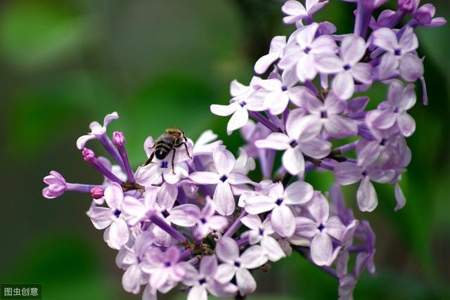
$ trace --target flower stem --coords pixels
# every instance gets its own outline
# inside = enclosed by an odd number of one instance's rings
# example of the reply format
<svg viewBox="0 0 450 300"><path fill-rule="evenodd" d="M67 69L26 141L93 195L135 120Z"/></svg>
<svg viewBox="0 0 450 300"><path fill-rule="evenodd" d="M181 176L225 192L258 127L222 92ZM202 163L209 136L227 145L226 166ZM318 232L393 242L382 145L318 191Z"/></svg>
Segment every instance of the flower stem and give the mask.
<svg viewBox="0 0 450 300"><path fill-rule="evenodd" d="M165 222L165 220L154 214L152 214L149 218L152 223L159 227L166 232L175 239L181 242L187 241L186 240L186 239L183 234L182 234Z"/></svg>
<svg viewBox="0 0 450 300"><path fill-rule="evenodd" d="M124 163L119 153L115 147L114 146L110 138L105 134L103 134L99 139L100 143L102 144L105 149L119 165L122 169L123 170L125 171Z"/></svg>
<svg viewBox="0 0 450 300"><path fill-rule="evenodd" d="M281 131L279 127L273 123L262 114L258 112L249 111L249 115L254 119L260 122L269 129L274 132L279 132Z"/></svg>
<svg viewBox="0 0 450 300"><path fill-rule="evenodd" d="M246 211L244 210L242 210L240 214L236 219L230 226L224 234L223 236L226 237L230 237L239 229L241 221L242 218L247 215Z"/></svg>
<svg viewBox="0 0 450 300"><path fill-rule="evenodd" d="M66 183L66 191L77 192L88 193L92 190L91 189L95 187L95 185L82 184L74 183Z"/></svg>

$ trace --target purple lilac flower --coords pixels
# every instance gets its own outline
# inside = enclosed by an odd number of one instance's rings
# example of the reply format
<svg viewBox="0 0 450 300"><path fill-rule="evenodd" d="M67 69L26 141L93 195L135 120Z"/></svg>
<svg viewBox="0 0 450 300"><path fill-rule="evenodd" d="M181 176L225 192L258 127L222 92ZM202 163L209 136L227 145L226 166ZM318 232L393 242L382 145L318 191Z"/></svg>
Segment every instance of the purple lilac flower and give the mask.
<svg viewBox="0 0 450 300"><path fill-rule="evenodd" d="M312 23L312 24L300 29L296 33L296 35L291 36L285 49L285 52L278 65L283 70L283 78L291 76L290 73L294 73L298 80L302 82L314 79L318 72L316 60L319 55L332 54L336 49L336 43L330 36L324 35L316 38L316 35L319 28L319 23Z"/></svg>
<svg viewBox="0 0 450 300"><path fill-rule="evenodd" d="M270 66L277 60L282 56L284 48L285 48L286 44L286 37L284 36L275 36L271 41L269 53L265 55L258 59L259 60L255 63L254 70L257 74L261 74L265 73Z"/></svg>
<svg viewBox="0 0 450 300"><path fill-rule="evenodd" d="M248 238L250 246L252 245L260 243L261 246L269 260L273 262L277 261L286 256L279 243L273 236L274 232L271 222L270 218L266 218L263 223L258 215L249 215L241 218L241 223L250 229L242 234L242 237Z"/></svg>
<svg viewBox="0 0 450 300"><path fill-rule="evenodd" d="M195 172L190 175L190 179L197 184L203 184L216 185L213 200L215 203L219 213L225 216L231 215L234 211L235 207L235 202L232 187L238 185L246 184L252 182L249 178L242 174L234 171L236 160L230 151L218 151L213 154L214 164L214 170L208 171Z"/></svg>
<svg viewBox="0 0 450 300"><path fill-rule="evenodd" d="M237 287L233 284L229 283L221 284L216 279L218 264L217 258L214 254L210 256L204 256L201 260L198 270L190 265L189 264L184 282L186 285L191 287L189 291L187 299L190 300L208 300L208 292L218 297L224 297L232 295L237 292Z"/></svg>
<svg viewBox="0 0 450 300"><path fill-rule="evenodd" d="M297 23L303 21L307 22L311 22L312 18L315 13L323 8L329 2L326 0L306 0L306 8L302 3L293 0L289 0L282 6L282 10L287 16L282 19L287 24Z"/></svg>
<svg viewBox="0 0 450 300"><path fill-rule="evenodd" d="M372 83L371 72L371 68L370 64L360 62L366 51L366 41L360 37L354 36L348 36L342 40L340 50L340 56L330 55L322 55L316 59L316 62L320 71L326 74L336 74L333 83L333 91L341 100L347 100L351 98L355 91L355 81L368 85Z"/></svg>
<svg viewBox="0 0 450 300"><path fill-rule="evenodd" d="M262 80L258 77L254 77L249 86L245 86L236 81L232 81L230 88L231 94L233 97L230 101L230 105L216 105L218 104L211 105L211 112L219 116L228 116L232 115L228 123L227 132L230 133L246 125L249 119L249 111L263 111L264 109L263 102L264 100L257 91Z"/></svg>
<svg viewBox="0 0 450 300"><path fill-rule="evenodd" d="M417 52L420 45L414 30L419 27L436 27L446 23L445 18L435 17L435 7L429 3L421 5L419 0L399 0L395 10L379 9L386 0L346 0L357 5L353 32L339 33L335 25L328 21L316 22L314 14L325 7L328 1L308 0L304 3L288 0L282 7L285 23L294 24L295 30L290 36L277 36L272 39L268 53L257 60L253 68L260 77L254 76L248 86L234 80L230 87L231 99L227 105L211 104L210 110L218 116L230 116L227 127L228 134L240 129L244 142L236 156L211 130L207 130L194 142L186 136L186 147L177 148L173 158L155 159L147 165L134 167L129 161L125 136L120 130L108 135L108 125L120 116L115 112L105 116L103 124L91 122L89 133L78 138L76 144L86 162L102 176L98 184L70 183L57 170L44 177L43 197L50 199L61 197L65 192L86 193L91 200L87 214L96 229L103 230L104 240L109 247L118 251L115 264L124 271L121 284L126 291L136 294L142 291L142 300L156 300L158 293L167 293L179 285L186 289L188 300L207 300L208 296L241 298L254 292L257 284L250 271L297 253L337 280L339 299L349 300L363 271L374 274L375 234L367 221L355 219L352 207L357 205L361 211L370 212L375 210L379 200L372 182L393 186L397 211L407 203L401 187L401 179L413 157L406 140L415 132L416 124L410 111L416 103L416 81L421 83L423 103L428 103L423 61ZM317 170L331 174L335 181L326 197L308 182L308 173ZM340 186L359 183L355 202L347 206ZM155 140L150 135L144 142L144 151L138 160L144 161L154 152ZM374 84L389 88L385 100L367 96ZM112 160L97 156L86 144L95 140L102 145ZM277 159L277 151L282 151L280 165Z"/></svg>
<svg viewBox="0 0 450 300"><path fill-rule="evenodd" d="M380 111L376 112L378 115L373 122L373 126L379 129L386 130L396 125L404 137L409 137L414 133L416 125L414 119L406 112L416 104L416 95L414 89L414 85L408 84L405 88L400 81L393 81L389 88L388 99L380 105Z"/></svg>
<svg viewBox="0 0 450 300"><path fill-rule="evenodd" d="M325 100L323 102L318 99L316 95L308 89L302 86L299 96L302 101L303 106L311 116L308 118L313 119L311 122L321 124L324 131L331 137L340 138L357 134L357 122L354 120L343 115L346 108L346 103L337 98L333 93L329 93Z"/></svg>
<svg viewBox="0 0 450 300"><path fill-rule="evenodd" d="M304 154L319 159L327 156L330 152L331 147L330 143L317 137L321 129L321 123L314 122L314 118L301 118L300 116L304 112L300 110L290 112L286 125L286 133L275 132L266 137L266 139L257 141L256 146L260 148L265 148L284 151L282 158L282 162L287 171L293 175L303 176L305 168L305 161Z"/></svg>
<svg viewBox="0 0 450 300"><path fill-rule="evenodd" d="M225 284L230 282L235 277L238 288L241 295L246 295L252 293L256 288L256 283L249 270L259 267L266 263L267 259L261 246L252 246L240 255L238 245L235 240L225 237L218 242L216 250L217 256L223 262L219 266L215 277L220 283Z"/></svg>
<svg viewBox="0 0 450 300"><path fill-rule="evenodd" d="M313 199L308 206L307 209L311 217L297 217L295 233L296 235L311 239L310 243L311 257L313 262L320 266L329 266L335 259L339 252L340 247L333 248L332 237L338 241L342 240L346 228L339 219L338 217L334 216L330 217L329 206L328 202L321 193L316 192Z"/></svg>
<svg viewBox="0 0 450 300"><path fill-rule="evenodd" d="M293 206L307 203L313 197L313 189L311 185L301 181L291 183L285 190L281 183L274 184L269 190L267 195L257 195L253 197L248 197L246 200L245 210L251 214L260 214L266 212L271 212L271 221L274 231L284 237L291 237L295 230L295 216L291 208Z"/></svg>
<svg viewBox="0 0 450 300"><path fill-rule="evenodd" d="M105 189L105 196L104 194L105 201L108 207L103 207L92 205L87 214L90 217L93 224L97 229L106 229L104 236L105 241L112 249L119 249L128 242L129 236L129 230L126 221L126 217L123 212L124 202L124 196L121 188L117 183L113 183Z"/></svg>

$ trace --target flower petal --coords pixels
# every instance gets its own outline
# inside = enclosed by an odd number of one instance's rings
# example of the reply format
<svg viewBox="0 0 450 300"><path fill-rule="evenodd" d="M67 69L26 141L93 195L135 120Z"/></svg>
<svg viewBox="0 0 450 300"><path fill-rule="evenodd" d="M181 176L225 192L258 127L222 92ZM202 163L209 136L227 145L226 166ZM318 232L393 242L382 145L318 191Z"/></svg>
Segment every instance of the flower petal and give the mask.
<svg viewBox="0 0 450 300"><path fill-rule="evenodd" d="M310 213L315 220L316 220L317 224L326 224L324 223L328 220L329 214L329 204L327 200L322 194L323 193L316 192L314 198L308 208Z"/></svg>
<svg viewBox="0 0 450 300"><path fill-rule="evenodd" d="M295 231L296 224L295 223L295 219L294 215L289 207L285 205L281 205L274 208L271 215L271 220L274 231L278 233L281 237L289 237L293 235Z"/></svg>
<svg viewBox="0 0 450 300"><path fill-rule="evenodd" d="M256 282L251 274L247 269L241 268L236 272L236 282L238 286L241 295L245 295L253 293L256 289Z"/></svg>
<svg viewBox="0 0 450 300"><path fill-rule="evenodd" d="M119 249L128 242L129 236L129 230L127 225L125 221L124 220L119 218L112 222L111 226L106 230L104 235L105 241L106 243L107 241L108 246L114 249Z"/></svg>
<svg viewBox="0 0 450 300"><path fill-rule="evenodd" d="M135 294L139 293L140 289L142 272L139 266L135 264L127 268L125 272L122 277L122 285L125 291Z"/></svg>
<svg viewBox="0 0 450 300"><path fill-rule="evenodd" d="M228 183L224 182L219 182L216 187L213 198L214 204L215 202L217 212L222 215L227 216L233 214L235 207L235 201L233 193L231 187Z"/></svg>
<svg viewBox="0 0 450 300"><path fill-rule="evenodd" d="M265 148L279 150L284 150L288 148L289 146L289 137L282 133L272 133L265 138L265 139L256 141L255 144L258 148Z"/></svg>
<svg viewBox="0 0 450 300"><path fill-rule="evenodd" d="M274 201L270 198L266 196L261 195L259 196L253 196L246 198L245 203L245 209L248 213L256 215L261 213L271 211L274 207Z"/></svg>
<svg viewBox="0 0 450 300"><path fill-rule="evenodd" d="M399 115L397 120L399 128L401 132L405 137L409 137L410 136L414 133L416 126L415 121L410 115L406 113L403 113Z"/></svg>
<svg viewBox="0 0 450 300"><path fill-rule="evenodd" d="M343 100L347 100L351 98L353 95L355 91L355 86L353 78L351 72L347 71L345 71L336 75L336 76L333 81L332 86L333 91L336 95L338 97Z"/></svg>
<svg viewBox="0 0 450 300"><path fill-rule="evenodd" d="M230 151L226 150L220 150L222 151L217 151L213 154L213 158L216 169L219 174L224 175L229 174L233 169L236 161L233 155Z"/></svg>
<svg viewBox="0 0 450 300"><path fill-rule="evenodd" d="M261 246L264 250L270 261L274 262L277 261L286 256L284 252L279 244L273 237L269 236L265 236L261 241Z"/></svg>
<svg viewBox="0 0 450 300"><path fill-rule="evenodd" d="M338 73L343 70L343 64L341 59L335 55L325 54L321 55L316 56L315 61L317 69L322 73L327 74L334 74Z"/></svg>
<svg viewBox="0 0 450 300"><path fill-rule="evenodd" d="M118 208L120 208L121 205L123 200L123 193L122 189L118 184L114 183L105 188L104 195L105 200L109 207L113 209Z"/></svg>
<svg viewBox="0 0 450 300"><path fill-rule="evenodd" d="M234 265L229 264L225 263L227 264L223 264L219 265L216 273L215 276L214 276L217 281L223 284L225 284L231 281L234 276L235 276L237 269Z"/></svg>
<svg viewBox="0 0 450 300"><path fill-rule="evenodd" d="M285 151L282 156L282 162L284 167L290 174L294 175L298 175L301 177L303 176L305 168L305 163L303 155L299 149L298 148L290 148Z"/></svg>
<svg viewBox="0 0 450 300"><path fill-rule="evenodd" d="M334 169L335 174L337 183L341 185L349 185L357 182L361 179L363 170L359 166L354 163L348 162L343 162L338 164L337 164Z"/></svg>
<svg viewBox="0 0 450 300"><path fill-rule="evenodd" d="M189 291L187 298L187 300L207 300L208 298L207 292L205 287L202 285L194 285Z"/></svg>
<svg viewBox="0 0 450 300"><path fill-rule="evenodd" d="M332 261L333 253L333 248L331 238L325 232L321 232L316 235L313 239L311 243L311 258L316 265L323 266L327 266L331 265Z"/></svg>
<svg viewBox="0 0 450 300"><path fill-rule="evenodd" d="M358 205L360 210L364 212L371 212L377 207L378 203L377 195L374 187L372 183L371 182L369 177L365 177L361 182L357 192L357 199Z"/></svg>
<svg viewBox="0 0 450 300"><path fill-rule="evenodd" d="M227 125L227 132L230 133L242 127L247 124L248 120L248 112L245 108L239 107L233 114L229 121Z"/></svg>
<svg viewBox="0 0 450 300"><path fill-rule="evenodd" d="M395 50L399 48L399 46L396 35L395 34L391 29L387 28L380 28L373 33L373 44L381 48L390 52L394 52Z"/></svg>
<svg viewBox="0 0 450 300"><path fill-rule="evenodd" d="M241 223L245 225L246 227L250 229L257 230L260 228L261 228L262 224L260 217L259 217L255 215L247 215L241 219Z"/></svg>
<svg viewBox="0 0 450 300"><path fill-rule="evenodd" d="M249 248L241 255L240 260L242 267L246 268L247 269L252 269L257 268L261 266L267 262L267 257L263 254L265 254L263 248L260 246L256 245Z"/></svg>
<svg viewBox="0 0 450 300"><path fill-rule="evenodd" d="M198 172L194 172L189 175L189 178L196 183L201 184L217 184L220 180L220 175L216 173L212 172L200 171Z"/></svg>
<svg viewBox="0 0 450 300"><path fill-rule="evenodd" d="M405 206L406 202L406 199L403 193L399 184L397 183L396 182L395 189L395 198L397 203L395 209L393 210L397 211L401 209Z"/></svg>
<svg viewBox="0 0 450 300"><path fill-rule="evenodd" d="M222 261L227 263L231 263L233 264L235 260L239 258L239 249L237 244L236 241L229 237L222 237L217 244L216 249L216 253L218 258Z"/></svg>
<svg viewBox="0 0 450 300"><path fill-rule="evenodd" d="M234 113L238 108L238 104L236 103L232 103L228 105L220 105L214 104L210 106L210 109L213 114L220 116L228 116Z"/></svg>
<svg viewBox="0 0 450 300"><path fill-rule="evenodd" d="M314 192L313 188L310 184L303 181L296 181L288 186L285 191L285 195L284 199L286 204L295 205L303 204L309 202L312 198L314 194Z"/></svg>
<svg viewBox="0 0 450 300"><path fill-rule="evenodd" d="M342 42L340 51L341 57L346 64L354 65L362 59L365 53L366 49L366 44L364 40L360 36L352 35L345 38Z"/></svg>

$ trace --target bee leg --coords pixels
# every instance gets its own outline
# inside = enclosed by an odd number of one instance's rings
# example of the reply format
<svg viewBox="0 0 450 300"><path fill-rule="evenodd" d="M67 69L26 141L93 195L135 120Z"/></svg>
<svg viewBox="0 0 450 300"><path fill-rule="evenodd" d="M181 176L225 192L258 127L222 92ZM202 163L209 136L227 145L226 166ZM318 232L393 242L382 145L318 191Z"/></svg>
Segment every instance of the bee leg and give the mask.
<svg viewBox="0 0 450 300"><path fill-rule="evenodd" d="M183 144L185 148L186 154L187 152L188 157L192 159L192 157L190 153L189 152L188 147L186 142L183 142Z"/></svg>
<svg viewBox="0 0 450 300"><path fill-rule="evenodd" d="M189 152L188 147L186 141L184 141L175 146L176 148L180 148L178 147L184 146L185 148L186 154L187 152L188 157L192 159L192 157L190 153Z"/></svg>
<svg viewBox="0 0 450 300"><path fill-rule="evenodd" d="M152 152L150 156L144 164L144 166L145 166L151 163L154 157L154 152Z"/></svg>
<svg viewBox="0 0 450 300"><path fill-rule="evenodd" d="M173 152L171 162L172 164L171 169L172 167L172 172L175 176L174 164L176 152L176 148L173 148Z"/></svg>

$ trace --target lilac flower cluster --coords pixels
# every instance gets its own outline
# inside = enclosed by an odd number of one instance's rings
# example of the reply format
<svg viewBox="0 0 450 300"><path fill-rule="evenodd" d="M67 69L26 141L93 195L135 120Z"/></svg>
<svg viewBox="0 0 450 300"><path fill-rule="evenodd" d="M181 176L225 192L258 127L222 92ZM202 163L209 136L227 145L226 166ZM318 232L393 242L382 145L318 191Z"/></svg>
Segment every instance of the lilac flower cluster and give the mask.
<svg viewBox="0 0 450 300"><path fill-rule="evenodd" d="M117 113L106 115L103 124L90 123L90 133L79 138L76 143L85 161L102 175L103 182L95 185L71 183L54 170L45 179L44 198L59 198L66 190L91 194L92 202L87 214L96 229L103 230L104 240L110 248L118 250L116 264L124 271L122 282L125 291L137 294L143 290L143 300L156 299L158 293L166 293L178 285L186 288L188 300L204 300L209 296L242 298L254 292L257 285L252 273L295 252L339 280L339 299L350 299L358 278L363 271L374 273L375 235L367 221L355 219L352 211L345 203L341 187L358 183L355 199L360 211L369 212L376 210L378 199L373 182L394 185L397 211L406 204L399 183L411 159L411 153L405 140L415 132L415 120L407 113L416 103L415 82L421 83L423 103L428 103L422 59L417 52L419 42L413 30L418 27L433 27L445 24L444 18L434 18L435 10L432 4L420 5L419 0L399 0L395 11L385 10L374 16L385 0L347 0L356 4L354 33L336 34L336 26L329 22L314 22L314 14L326 6L328 1L306 0L306 5L290 0L282 8L285 23L295 25L296 29L289 37L277 36L272 39L269 52L257 61L254 68L256 74L247 86L236 81L231 82L231 99L228 105L211 105L211 111L218 116L230 116L227 128L228 134L239 129L245 141L236 158L211 130L206 131L194 142L187 138L186 149L180 148L164 159L154 159L147 165L132 170L125 147L126 140L122 132L107 133L108 124L119 117ZM334 175L335 182L326 194L316 189L304 179L313 171L329 172ZM85 145L91 140L98 140L113 160L98 156ZM374 84L386 86L386 99L370 99L368 94ZM156 142L150 136L143 145L148 158L154 150ZM255 170L257 162L260 169L261 179Z"/></svg>

